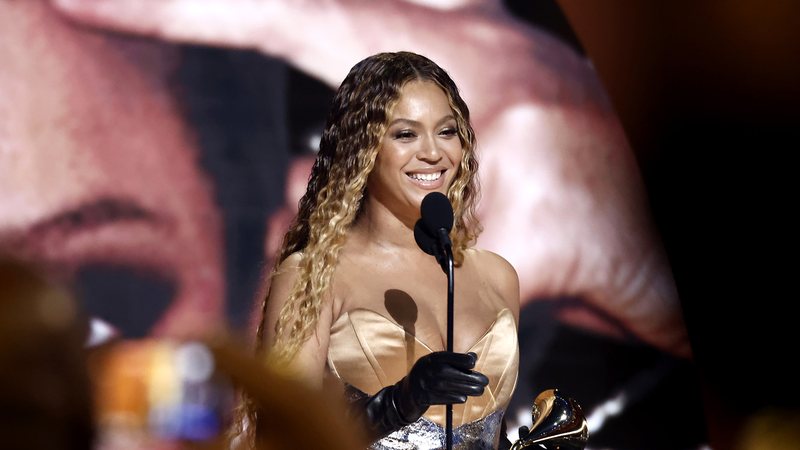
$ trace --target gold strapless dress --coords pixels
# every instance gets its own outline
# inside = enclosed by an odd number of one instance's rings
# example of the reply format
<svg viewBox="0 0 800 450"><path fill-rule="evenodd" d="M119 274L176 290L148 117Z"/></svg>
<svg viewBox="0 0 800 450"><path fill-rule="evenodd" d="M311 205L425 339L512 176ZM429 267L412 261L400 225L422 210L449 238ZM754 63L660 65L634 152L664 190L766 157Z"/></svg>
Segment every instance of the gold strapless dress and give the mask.
<svg viewBox="0 0 800 450"><path fill-rule="evenodd" d="M356 309L340 316L332 326L328 354L328 367L345 385L351 399L375 394L384 387L395 383L405 376L418 358L432 352L431 348L389 318L370 310ZM510 310L503 308L479 340L466 351L478 354L475 369L489 378L489 383L481 397L469 397L466 403L453 405L453 449L496 449L503 414L509 402L517 381L519 358L516 323ZM445 405L431 406L421 419L374 443L370 448L378 450L388 449L421 450L445 448Z"/></svg>

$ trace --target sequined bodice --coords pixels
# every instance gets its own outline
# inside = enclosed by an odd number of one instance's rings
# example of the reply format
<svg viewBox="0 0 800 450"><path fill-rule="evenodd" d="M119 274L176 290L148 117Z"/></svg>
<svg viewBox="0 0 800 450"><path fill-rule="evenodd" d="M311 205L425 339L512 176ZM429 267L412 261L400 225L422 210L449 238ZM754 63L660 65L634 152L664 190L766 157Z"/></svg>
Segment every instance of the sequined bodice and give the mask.
<svg viewBox="0 0 800 450"><path fill-rule="evenodd" d="M432 352L430 348L395 322L372 310L356 309L340 316L332 326L328 354L328 365L331 371L347 385L351 396L372 395L384 387L395 383L405 376L418 358ZM469 397L466 403L453 406L454 449L492 449L496 443L503 412L511 398L517 379L519 355L516 328L513 315L508 309L503 309L479 340L466 351L476 352L478 358L475 369L489 377L489 384L481 397ZM444 440L445 406L433 406L416 422L375 443L371 449L443 449Z"/></svg>

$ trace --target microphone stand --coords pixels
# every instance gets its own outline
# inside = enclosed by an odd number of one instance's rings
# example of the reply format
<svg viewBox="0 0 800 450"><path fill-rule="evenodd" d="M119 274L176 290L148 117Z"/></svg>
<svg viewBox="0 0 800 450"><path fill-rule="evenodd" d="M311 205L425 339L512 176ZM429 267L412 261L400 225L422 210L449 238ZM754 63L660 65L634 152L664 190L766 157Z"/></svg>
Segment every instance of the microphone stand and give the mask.
<svg viewBox="0 0 800 450"><path fill-rule="evenodd" d="M440 255L447 259L445 267L445 261L440 259L440 264L445 271L448 279L447 300L447 335L446 344L448 352L453 352L453 346L454 298L454 264L452 252L452 246L446 229L442 228L438 230L439 234ZM452 429L453 405L449 402L446 406L445 428L446 438L446 450L452 450Z"/></svg>

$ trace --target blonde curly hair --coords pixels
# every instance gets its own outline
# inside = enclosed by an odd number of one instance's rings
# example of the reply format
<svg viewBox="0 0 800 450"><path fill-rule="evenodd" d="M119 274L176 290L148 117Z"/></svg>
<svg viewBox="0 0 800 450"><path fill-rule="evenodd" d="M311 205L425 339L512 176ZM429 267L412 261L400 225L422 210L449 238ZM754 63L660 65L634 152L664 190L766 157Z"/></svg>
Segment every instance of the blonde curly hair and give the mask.
<svg viewBox="0 0 800 450"><path fill-rule="evenodd" d="M270 360L281 364L291 360L303 343L314 333L325 294L328 290L348 228L361 213L367 180L373 168L382 138L386 130L388 114L396 103L405 84L413 80L433 82L445 92L457 123L457 132L463 148L463 154L457 174L448 190L447 196L453 206L455 219L451 235L456 266L462 263L465 249L474 242L481 229L475 215L478 190L474 131L469 121L469 111L455 84L446 71L424 56L409 52L378 53L361 61L353 67L336 92L321 139L319 152L311 173L306 192L299 203L299 211L285 236L276 261L276 267L292 254L299 252L300 256L296 281L281 311L275 326L275 343L270 355ZM258 350L263 350L266 306L269 295L268 291L262 305L261 316L257 331ZM250 411L250 423L257 423L257 413L254 409Z"/></svg>

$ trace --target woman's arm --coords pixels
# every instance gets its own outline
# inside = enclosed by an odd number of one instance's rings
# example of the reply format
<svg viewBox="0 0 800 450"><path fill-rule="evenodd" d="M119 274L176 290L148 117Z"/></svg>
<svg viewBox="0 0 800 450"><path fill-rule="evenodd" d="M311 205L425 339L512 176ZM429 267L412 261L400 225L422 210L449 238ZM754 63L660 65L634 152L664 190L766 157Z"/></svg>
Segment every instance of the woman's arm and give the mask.
<svg viewBox="0 0 800 450"><path fill-rule="evenodd" d="M333 312L330 301L323 300L323 304L320 310L320 316L313 334L309 339L302 343L297 353L291 360L287 368L292 374L294 378L315 389L322 389L322 382L325 374L325 370ZM275 326L280 316L282 308L286 302L298 276L300 257L299 252L291 255L280 264L272 280L265 311L264 332L264 342L267 348L272 348L276 341Z"/></svg>

